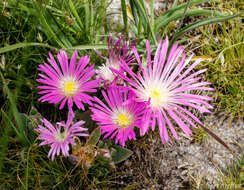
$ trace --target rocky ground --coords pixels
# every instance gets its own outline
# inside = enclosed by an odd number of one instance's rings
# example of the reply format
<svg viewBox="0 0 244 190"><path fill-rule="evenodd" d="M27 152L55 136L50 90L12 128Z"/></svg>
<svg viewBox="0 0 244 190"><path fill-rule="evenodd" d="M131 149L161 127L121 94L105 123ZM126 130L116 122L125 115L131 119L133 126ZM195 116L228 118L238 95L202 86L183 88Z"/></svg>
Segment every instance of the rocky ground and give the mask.
<svg viewBox="0 0 244 190"><path fill-rule="evenodd" d="M204 187L208 189L215 189L221 184L222 176L228 173L228 168L232 167L233 161L241 158L244 153L244 121L234 121L230 126L227 121L221 122L213 115L206 117L204 124L229 145L236 153L232 153L210 136L203 132L199 135L199 130L195 131L198 135L194 135L189 138L181 134L181 138L177 141L172 138L168 144L162 145L159 136L154 132L150 133L148 138L141 139L131 147L134 151L134 154L121 166L120 170L122 174L121 179L125 185L130 185L136 189L158 189L163 190L192 189L193 187L202 189ZM233 187L233 189L238 189L242 187Z"/></svg>

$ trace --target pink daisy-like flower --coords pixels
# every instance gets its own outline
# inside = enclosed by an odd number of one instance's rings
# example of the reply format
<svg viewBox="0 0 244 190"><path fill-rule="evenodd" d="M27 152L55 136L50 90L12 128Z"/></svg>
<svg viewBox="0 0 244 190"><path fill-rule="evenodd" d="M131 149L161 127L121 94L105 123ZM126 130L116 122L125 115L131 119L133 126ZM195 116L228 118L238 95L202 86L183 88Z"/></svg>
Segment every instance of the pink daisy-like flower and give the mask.
<svg viewBox="0 0 244 190"><path fill-rule="evenodd" d="M52 103L56 104L61 102L59 108L62 109L67 101L67 103L69 108L72 108L74 102L78 108L84 110L84 106L83 103L91 104L92 97L87 94L89 92L96 92L96 88L100 85L99 84L98 80L90 80L93 75L95 74L94 65L88 66L90 58L86 56L82 56L76 65L76 61L78 54L77 50L74 52L69 63L67 55L65 51L61 50L57 56L60 65L57 64L54 58L50 52L49 55L51 57L47 59L50 64L44 63L45 64L40 64L38 70L43 72L44 74L39 73L40 78L36 80L43 84L37 87L42 90L38 94L46 94L39 98L39 101Z"/></svg>
<svg viewBox="0 0 244 190"><path fill-rule="evenodd" d="M75 117L73 111L69 111L68 116L67 122L59 122L54 126L47 120L45 118L41 119L41 121L44 125L45 126L39 125L38 124L38 128L34 130L39 133L39 139L43 140L43 142L38 146L49 145L51 146L50 152L49 150L48 157L52 156L51 157L53 162L55 155L59 156L61 151L62 151L62 153L65 157L69 156L69 144L73 144L74 145L75 143L73 138L79 136L88 136L88 134L82 132L88 130L87 128L79 127L85 123L84 121L80 121L76 123L72 123L73 118Z"/></svg>
<svg viewBox="0 0 244 190"><path fill-rule="evenodd" d="M120 143L120 145L125 146L125 142L129 139L136 140L136 135L134 131L134 127L140 128L142 120L143 111L145 110L145 103L139 103L134 100L135 94L131 91L124 87L113 86L107 90L107 95L103 90L102 93L108 105L105 105L101 100L94 96L94 101L96 101L90 109L93 113L91 116L93 120L97 121L98 124L101 129L101 134L108 133L103 137L106 138L111 135L111 139L116 136L115 143Z"/></svg>
<svg viewBox="0 0 244 190"><path fill-rule="evenodd" d="M109 84L115 82L117 78L116 79L116 75L110 70L110 66L111 67L115 69L120 70L120 60L123 59L127 64L131 64L134 59L133 52L130 50L132 50L134 46L134 41L130 46L128 42L123 41L123 37L120 37L118 41L116 41L112 40L112 36L109 36L108 39L108 48L109 54L108 58L106 58L103 56L98 52L97 52L102 58L106 60L106 63L101 66L98 67L97 72L99 78L103 80L102 81Z"/></svg>
<svg viewBox="0 0 244 190"><path fill-rule="evenodd" d="M136 49L134 49L135 56L140 68L140 72L136 74L122 61L121 67L129 74L130 78L126 76L122 73L113 69L112 70L129 83L133 90L136 94L139 101L149 102L149 103L144 116L144 124L140 132L143 136L148 130L150 125L154 131L156 123L158 125L162 143L168 142L168 132L167 127L169 128L175 138L179 139L171 121L174 120L177 125L182 129L185 134L190 135L192 133L188 126L190 125L196 127L194 121L200 124L202 124L200 120L185 108L186 106L194 108L202 112L211 112L208 110L213 108L207 101L211 101L212 98L205 96L195 94L194 91L203 90L215 90L212 88L204 86L211 84L210 82L204 82L198 81L201 79L200 74L206 71L206 68L193 73L193 69L199 64L201 60L196 60L193 64L189 65L192 55L186 60L186 54L183 53L183 47L175 43L167 56L168 42L169 44L168 37L163 43L159 42L153 61L151 58L150 45L148 41L146 42L147 52L147 66L144 68Z"/></svg>

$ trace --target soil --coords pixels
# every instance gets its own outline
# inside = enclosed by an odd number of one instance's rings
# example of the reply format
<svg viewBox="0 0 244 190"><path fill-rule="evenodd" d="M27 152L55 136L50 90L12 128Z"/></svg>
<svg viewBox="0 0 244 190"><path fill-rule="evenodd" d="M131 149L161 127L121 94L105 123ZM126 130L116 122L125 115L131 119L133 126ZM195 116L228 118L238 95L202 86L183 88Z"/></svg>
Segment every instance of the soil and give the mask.
<svg viewBox="0 0 244 190"><path fill-rule="evenodd" d="M236 152L232 153L210 136L202 139L202 142L196 142L194 135L190 137L186 137L182 132L178 141L171 138L170 142L166 144L162 144L160 139L156 132L152 132L146 137L137 141L130 148L134 153L128 160L121 164L120 170L121 174L119 181L126 186L130 185L136 189L146 189L169 190L186 189L201 188L204 186L208 189L216 189L221 183L221 175L227 174L228 170L236 159L240 159L244 153L244 122L239 120L235 121L230 125L229 125L228 121L220 122L220 119L216 119L216 115L210 115L205 118L204 126L208 126L209 129L216 134Z"/></svg>

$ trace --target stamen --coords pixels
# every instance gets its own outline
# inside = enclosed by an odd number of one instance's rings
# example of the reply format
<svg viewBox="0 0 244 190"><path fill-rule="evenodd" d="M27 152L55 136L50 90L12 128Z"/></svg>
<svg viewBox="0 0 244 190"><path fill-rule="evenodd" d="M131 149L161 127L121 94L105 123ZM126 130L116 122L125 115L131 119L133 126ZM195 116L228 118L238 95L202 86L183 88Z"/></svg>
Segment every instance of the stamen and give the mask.
<svg viewBox="0 0 244 190"><path fill-rule="evenodd" d="M129 118L125 115L120 113L119 115L118 113L118 123L121 125L127 125L129 122Z"/></svg>
<svg viewBox="0 0 244 190"><path fill-rule="evenodd" d="M155 89L151 89L150 92L150 97L153 98L160 98L160 94L161 95L159 91Z"/></svg>
<svg viewBox="0 0 244 190"><path fill-rule="evenodd" d="M71 81L69 81L64 84L64 89L67 93L72 94L73 94L74 88L75 88L75 84Z"/></svg>
<svg viewBox="0 0 244 190"><path fill-rule="evenodd" d="M57 140L59 142L64 142L66 139L68 135L67 131L66 130L62 132L58 131L55 136L55 140Z"/></svg>
<svg viewBox="0 0 244 190"><path fill-rule="evenodd" d="M76 94L79 88L79 85L75 78L74 78L71 76L68 76L64 77L61 81L60 79L60 83L59 87L62 93L66 96L72 96Z"/></svg>
<svg viewBox="0 0 244 190"><path fill-rule="evenodd" d="M166 89L162 87L158 88L154 88L156 87L152 88L148 88L150 89L146 90L148 95L148 97L146 97L151 99L151 105L154 107L159 107L163 106L168 103L169 99L169 91Z"/></svg>
<svg viewBox="0 0 244 190"><path fill-rule="evenodd" d="M115 124L122 128L126 128L130 126L131 125L133 121L133 117L131 113L127 110L121 108L117 110L114 114L112 118L112 119L114 123Z"/></svg>

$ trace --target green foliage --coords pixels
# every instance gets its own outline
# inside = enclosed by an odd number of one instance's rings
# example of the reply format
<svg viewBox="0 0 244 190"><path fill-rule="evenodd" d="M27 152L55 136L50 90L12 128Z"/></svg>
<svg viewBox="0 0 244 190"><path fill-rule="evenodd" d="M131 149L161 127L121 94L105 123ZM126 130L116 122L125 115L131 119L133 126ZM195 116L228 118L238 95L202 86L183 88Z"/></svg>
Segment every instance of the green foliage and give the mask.
<svg viewBox="0 0 244 190"><path fill-rule="evenodd" d="M60 2L46 1L22 1L10 0L7 6L10 10L14 8L20 12L32 17L32 21L34 18L37 26L36 30L40 32L45 34L44 40L48 42L48 44L58 48L71 48L72 46L86 44L95 44L101 41L100 34L102 29L105 24L106 12L107 5L105 0L99 2L90 0L82 1L64 1Z"/></svg>
<svg viewBox="0 0 244 190"><path fill-rule="evenodd" d="M111 152L112 160L113 160L115 164L119 163L125 160L132 155L133 152L128 149L124 148L120 146L114 146L114 149L116 149Z"/></svg>
<svg viewBox="0 0 244 190"><path fill-rule="evenodd" d="M236 161L232 163L232 166L231 166L219 176L220 180L219 181L223 182L219 184L219 190L224 189L228 190L237 189L242 189L244 186L244 154L241 159Z"/></svg>
<svg viewBox="0 0 244 190"><path fill-rule="evenodd" d="M225 16L214 18L205 19L198 21L195 22L184 27L177 32L174 33L171 39L170 43L171 45L182 35L187 32L197 28L201 26L208 25L213 23L217 23L226 21L234 18L238 16L239 15L232 15L230 16Z"/></svg>
<svg viewBox="0 0 244 190"><path fill-rule="evenodd" d="M203 68L207 66L208 71L206 76L207 80L211 81L216 90L214 96L215 100L215 104L219 111L224 111L229 114L233 119L234 117L243 118L244 116L244 109L243 105L244 99L244 54L243 56L244 48L244 36L243 32L244 26L240 19L230 23L226 23L215 25L211 27L205 27L201 29L202 33L202 37L199 41L200 44L205 44L200 48L199 53L202 55L211 55L213 59L210 62L203 64Z"/></svg>
<svg viewBox="0 0 244 190"><path fill-rule="evenodd" d="M48 116L48 109L37 102L38 97L36 91L37 65L46 61L47 50L51 50L55 53L62 47L73 52L74 49L83 50L78 53L91 55L89 49L106 49L108 45L93 45L102 41L100 33L105 22L107 5L95 1L85 1L81 4L77 1L41 1L9 0L6 4L0 3L0 39L1 76L0 83L0 106L1 110L0 119L0 189L50 189L54 188L63 189L67 189L66 187L76 187L84 185L88 186L93 183L93 177L84 179L84 172L72 172L74 166L66 160L56 160L52 163L47 157L48 147L39 148L34 142L37 136L32 132L36 126L41 115L33 106L34 105L41 111L44 116ZM52 112L52 121L59 114ZM95 165L95 170L99 170L101 164ZM92 60L96 59L95 52L92 52ZM21 142L25 146L20 146ZM91 175L95 177L95 172ZM88 18L89 22L84 21ZM102 179L106 178L105 174Z"/></svg>
<svg viewBox="0 0 244 190"><path fill-rule="evenodd" d="M89 139L88 139L86 144L89 146L94 147L92 146L96 146L101 136L101 129L100 128L96 128L96 130L95 128L91 134L90 133Z"/></svg>
<svg viewBox="0 0 244 190"><path fill-rule="evenodd" d="M1 122L1 126L5 126L4 129L1 130L2 136L1 134L0 143L0 172L1 174L2 170L4 159L6 155L6 152L8 148L8 139L11 134L11 126L10 128L9 123L6 118L3 117ZM7 114L10 116L11 114L12 113ZM3 112L2 108L1 111L2 112Z"/></svg>
<svg viewBox="0 0 244 190"><path fill-rule="evenodd" d="M29 42L31 43L19 43L12 45L8 45L4 47L0 48L0 53L4 53L10 51L12 51L19 48L22 48L30 46L41 46L56 50L59 50L46 44L38 43L33 43Z"/></svg>
<svg viewBox="0 0 244 190"><path fill-rule="evenodd" d="M128 34L128 24L127 15L126 4L125 0L121 0L121 6L122 10L123 18L125 29L125 33Z"/></svg>
<svg viewBox="0 0 244 190"><path fill-rule="evenodd" d="M192 135L194 142L198 143L199 144L203 142L208 136L208 135L203 129L199 127L199 128L194 129L193 131L193 135Z"/></svg>
<svg viewBox="0 0 244 190"><path fill-rule="evenodd" d="M4 89L7 94L7 99L9 100L10 106L10 110L16 122L16 125L12 122L10 117L2 110L1 109L2 115L8 121L8 125L10 125L14 130L18 136L21 140L24 145L27 145L28 143L28 138L26 137L25 128L24 124L21 118L21 116L16 106L16 104L13 96L6 83L6 81L3 76L1 72L0 71L0 76L2 80L3 86Z"/></svg>
<svg viewBox="0 0 244 190"><path fill-rule="evenodd" d="M209 10L205 8L200 9L193 6L203 3L210 2L205 0L196 0L188 1L187 3L183 3L178 5L178 1L174 1L173 6L159 16L158 18L154 19L153 4L152 0L150 2L150 13L145 5L144 1L140 0L139 1L135 0L130 0L129 2L131 11L133 16L131 21L133 30L137 38L142 39L146 39L150 40L152 44L156 46L157 44L156 36L161 33L163 33L160 38L164 38L164 35L173 32L172 36L170 36L170 43L173 44L181 36L185 33L201 26L208 25L214 23L223 22L234 18L239 15L227 15L219 11L213 10ZM201 19L184 27L181 26L184 18L190 17L193 16L209 16L212 18L205 19ZM175 23L177 21L182 21L176 31L165 31L170 23L173 22ZM211 3L218 2L220 0L212 0ZM128 15L124 14L122 15L125 17ZM149 19L149 14L151 16Z"/></svg>
<svg viewBox="0 0 244 190"><path fill-rule="evenodd" d="M88 144L92 144L92 150L100 152L86 174L85 168L73 166L68 160L61 157L52 162L47 157L49 147L38 147L35 141L36 136L33 132L41 115L51 117L54 121L58 117L63 118L63 116L55 111L48 111L47 106L37 102L38 97L36 87L37 69L38 65L46 61L47 52L52 51L55 55L60 48L67 50L69 54L75 49L79 50L80 55L89 55L98 66L101 61L97 59L97 55L91 49L107 49L106 35L111 32L110 27L107 23L107 8L110 3L106 0L97 1L91 0L8 0L0 3L0 67L1 78L0 83L0 107L1 111L0 118L0 189L68 189L78 189L82 188L93 189L99 189L108 188L116 183L116 174L111 174L112 163L119 163L126 159L133 153L129 150L116 145L111 151L112 160L101 155L109 148L108 144L99 144L100 132L98 127L92 134ZM235 10L232 16L224 8L220 10L203 8L199 9L195 6L208 1L204 0L194 0L179 4L178 0L175 0L171 8L164 12L156 19L153 13L154 0L149 0L149 11L143 0L130 0L129 4L132 14L132 20L129 16L125 1L121 0L124 25L124 33L127 37L132 28L138 40L139 50L143 49L145 39L149 39L155 48L158 36L170 35L171 43L179 38L184 33L199 27L203 33L199 43L204 44L199 51L200 55L211 55L214 59L210 64L206 63L209 69L206 77L217 87L215 97L218 110L227 110L231 115L243 117L243 85L243 54L244 50L243 39L243 24L237 20L227 23L223 21L236 17ZM177 21L183 22L183 18L193 17L194 16L204 16L204 18L186 26L180 26L176 31L174 26ZM199 130L199 142L206 137ZM224 23L205 27L204 25L217 22ZM233 175L232 182L240 179ZM217 0L212 0L211 3L218 2ZM219 42L214 42L216 37Z"/></svg>
<svg viewBox="0 0 244 190"><path fill-rule="evenodd" d="M88 179L84 177L84 173L80 169L76 172L73 170L74 166L70 164L67 160L57 159L53 162L47 158L47 149L41 149L38 145L33 145L28 149L24 149L17 154L12 151L8 151L8 153L5 162L7 161L9 165L5 165L1 174L0 179L1 184L0 185L0 189L50 189L54 188L61 189L66 189L69 187L76 189L79 187L84 186L92 182ZM11 146L17 151L21 147Z"/></svg>
<svg viewBox="0 0 244 190"><path fill-rule="evenodd" d="M217 190L241 190L243 189L244 179L244 155L242 155L242 158L238 159L235 160L237 161L233 161L231 165L226 169L220 168L218 168L219 172L219 177L218 175L219 181L219 183L217 187L214 188ZM209 190L211 189L207 184L205 180L203 179L199 182L193 178L192 181L189 182L190 184L191 189L195 190L204 189Z"/></svg>

